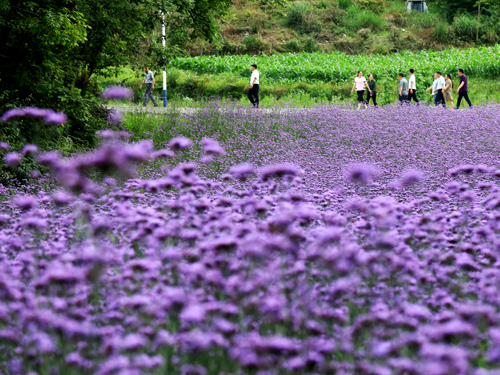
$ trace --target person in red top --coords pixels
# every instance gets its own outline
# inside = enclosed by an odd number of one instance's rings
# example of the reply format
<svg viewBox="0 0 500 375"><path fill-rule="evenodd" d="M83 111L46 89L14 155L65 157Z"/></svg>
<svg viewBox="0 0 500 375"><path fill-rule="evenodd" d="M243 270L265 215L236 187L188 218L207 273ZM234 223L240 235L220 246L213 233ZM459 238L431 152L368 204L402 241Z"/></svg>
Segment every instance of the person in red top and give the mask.
<svg viewBox="0 0 500 375"><path fill-rule="evenodd" d="M362 108L361 107L361 104L364 104L366 109L368 104L364 101L365 85L371 95L372 92L366 80L363 76L363 75L362 71L358 71L357 77L355 79L354 85L352 89L351 94L352 95L354 91L354 89L356 89L358 97L358 109Z"/></svg>
<svg viewBox="0 0 500 375"><path fill-rule="evenodd" d="M459 69L458 72L459 77L460 75L460 84L457 90L458 96L457 104L455 108L455 109L459 109L462 99L463 97L469 105L469 107L472 107L472 104L469 98L468 93L468 80L465 74L463 69Z"/></svg>

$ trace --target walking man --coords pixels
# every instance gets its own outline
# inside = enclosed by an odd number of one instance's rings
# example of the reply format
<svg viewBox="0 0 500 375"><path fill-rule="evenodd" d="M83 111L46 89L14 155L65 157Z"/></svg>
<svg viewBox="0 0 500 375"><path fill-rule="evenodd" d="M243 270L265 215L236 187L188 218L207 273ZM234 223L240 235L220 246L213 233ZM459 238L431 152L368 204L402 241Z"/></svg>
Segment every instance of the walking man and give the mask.
<svg viewBox="0 0 500 375"><path fill-rule="evenodd" d="M469 107L472 107L472 104L469 98L468 93L468 80L465 74L463 69L458 69L458 73L460 77L460 84L458 90L457 88L458 97L456 109L459 109L462 99L463 97L469 105Z"/></svg>
<svg viewBox="0 0 500 375"><path fill-rule="evenodd" d="M408 101L408 83L402 72L398 76L400 82L399 83L399 101L401 104Z"/></svg>
<svg viewBox="0 0 500 375"><path fill-rule="evenodd" d="M415 103L419 103L419 101L417 98L416 78L414 74L414 70L413 68L409 70L410 79L409 77L408 99L410 101L413 99Z"/></svg>
<svg viewBox="0 0 500 375"><path fill-rule="evenodd" d="M433 100L435 105L437 105L436 97L437 99L436 88L438 79L437 78L437 74L435 73L433 78L434 78L433 84L425 91L427 91L431 90L431 91L433 95L434 100Z"/></svg>
<svg viewBox="0 0 500 375"><path fill-rule="evenodd" d="M145 89L145 93L143 103L143 108L144 106L145 108L150 97L152 101L154 106L154 107L158 107L158 104L155 99L152 92L154 90L155 86L155 79L154 74L146 65L145 69L144 67L145 73L143 81L140 86L141 90L144 83L146 85Z"/></svg>
<svg viewBox="0 0 500 375"><path fill-rule="evenodd" d="M436 77L437 75L435 90L437 91L433 92L436 94L435 103L437 105L442 104L444 108L446 106L444 98L443 90L445 85L445 80L442 76L440 71L436 71Z"/></svg>
<svg viewBox="0 0 500 375"><path fill-rule="evenodd" d="M257 69L257 65L252 63L251 68L252 72L250 80L250 88L248 92L248 97L253 107L258 108L259 108L259 98L258 94L259 90L259 78L260 74L258 70Z"/></svg>

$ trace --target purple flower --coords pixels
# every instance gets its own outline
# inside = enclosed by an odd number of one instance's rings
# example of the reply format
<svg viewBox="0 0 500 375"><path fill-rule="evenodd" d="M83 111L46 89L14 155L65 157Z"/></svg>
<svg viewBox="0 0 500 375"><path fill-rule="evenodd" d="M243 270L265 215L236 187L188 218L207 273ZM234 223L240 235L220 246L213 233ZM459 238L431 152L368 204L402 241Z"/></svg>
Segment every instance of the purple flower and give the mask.
<svg viewBox="0 0 500 375"><path fill-rule="evenodd" d="M422 181L423 179L423 173L417 170L409 170L404 173L401 177L401 184L404 186L409 186L414 185Z"/></svg>
<svg viewBox="0 0 500 375"><path fill-rule="evenodd" d="M44 119L45 123L50 124L55 124L57 125L66 123L67 119L67 117L64 113L60 112L55 112L49 111L46 115Z"/></svg>
<svg viewBox="0 0 500 375"><path fill-rule="evenodd" d="M105 99L125 100L130 99L134 97L134 93L133 90L127 87L121 86L111 86L107 88L102 92L102 97Z"/></svg>
<svg viewBox="0 0 500 375"><path fill-rule="evenodd" d="M251 164L247 163L243 163L243 164L236 165L230 168L230 172L233 176L237 178L237 179L244 180L248 179L251 175L255 173L255 169L254 168Z"/></svg>
<svg viewBox="0 0 500 375"><path fill-rule="evenodd" d="M23 210L29 210L37 206L38 203L36 198L32 196L15 196L13 200L15 205L22 209Z"/></svg>
<svg viewBox="0 0 500 375"><path fill-rule="evenodd" d="M260 177L261 181L268 181L270 178L275 177L284 178L282 177L291 178L298 176L301 176L303 173L302 169L293 165L287 164L277 164L279 165L274 165L266 167L260 172Z"/></svg>
<svg viewBox="0 0 500 375"><path fill-rule="evenodd" d="M136 333L130 333L123 338L120 344L120 345L123 349L130 350L134 350L142 348L147 345L148 341L146 337L143 335Z"/></svg>
<svg viewBox="0 0 500 375"><path fill-rule="evenodd" d="M15 152L10 152L5 155L4 158L5 161L8 166L13 168L14 167L18 165L22 160L23 159L23 155Z"/></svg>
<svg viewBox="0 0 500 375"><path fill-rule="evenodd" d="M352 164L348 166L346 176L349 181L362 185L366 185L370 184L375 177L379 174L378 170L374 166L367 164Z"/></svg>
<svg viewBox="0 0 500 375"><path fill-rule="evenodd" d="M25 145L22 149L21 152L23 155L36 154L38 151L38 146L30 144L29 145Z"/></svg>
<svg viewBox="0 0 500 375"><path fill-rule="evenodd" d="M122 122L123 118L123 112L119 110L111 110L108 115L107 118L107 122L113 124L118 124Z"/></svg>
<svg viewBox="0 0 500 375"><path fill-rule="evenodd" d="M13 119L24 116L24 110L19 108L14 108L16 109L11 109L4 113L1 118L1 121L5 123L8 122Z"/></svg>
<svg viewBox="0 0 500 375"><path fill-rule="evenodd" d="M212 155L224 155L225 153L223 149L218 142L212 139L206 138L202 140L203 151L207 154Z"/></svg>
<svg viewBox="0 0 500 375"><path fill-rule="evenodd" d="M0 150L8 150L10 147L8 143L4 142L0 142Z"/></svg>
<svg viewBox="0 0 500 375"><path fill-rule="evenodd" d="M203 366L199 365L194 365L186 364L181 367L181 375L205 375L207 374L207 370Z"/></svg>
<svg viewBox="0 0 500 375"><path fill-rule="evenodd" d="M184 150L192 146L192 141L182 136L181 136L173 138L169 141L168 146L171 149L175 151L182 150Z"/></svg>

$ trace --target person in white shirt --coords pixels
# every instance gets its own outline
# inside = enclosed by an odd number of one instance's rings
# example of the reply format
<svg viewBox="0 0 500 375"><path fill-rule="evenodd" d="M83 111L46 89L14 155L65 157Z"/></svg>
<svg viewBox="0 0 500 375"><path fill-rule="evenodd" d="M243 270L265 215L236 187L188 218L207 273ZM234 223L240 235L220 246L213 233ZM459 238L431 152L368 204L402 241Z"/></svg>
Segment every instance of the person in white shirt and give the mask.
<svg viewBox="0 0 500 375"><path fill-rule="evenodd" d="M352 95L354 91L354 89L356 89L358 97L358 109L362 108L361 107L361 104L364 104L365 108L368 108L367 103L364 101L365 85L371 95L372 92L368 84L366 79L363 76L363 75L362 71L358 71L357 77L355 79L354 85L352 89L351 94Z"/></svg>
<svg viewBox="0 0 500 375"><path fill-rule="evenodd" d="M440 71L436 72L437 77L436 82L437 80L436 85L434 93L436 94L435 102L436 106L441 104L444 106L446 106L444 98L443 90L445 86L445 81L444 76L443 78Z"/></svg>
<svg viewBox="0 0 500 375"><path fill-rule="evenodd" d="M259 98L258 94L259 90L259 82L260 74L258 70L257 69L257 65L252 63L251 68L252 72L250 80L250 88L248 92L248 97L253 107L258 108L259 108Z"/></svg>
<svg viewBox="0 0 500 375"><path fill-rule="evenodd" d="M419 103L419 101L417 97L416 78L414 74L414 69L410 69L409 72L410 76L408 84L408 99L411 103L412 98L413 99L415 103Z"/></svg>
<svg viewBox="0 0 500 375"><path fill-rule="evenodd" d="M436 90L437 84L438 79L437 74L434 74L434 80L432 86L427 89L426 91L432 90L431 91L434 97L434 104L437 105L437 100L436 102L437 96Z"/></svg>

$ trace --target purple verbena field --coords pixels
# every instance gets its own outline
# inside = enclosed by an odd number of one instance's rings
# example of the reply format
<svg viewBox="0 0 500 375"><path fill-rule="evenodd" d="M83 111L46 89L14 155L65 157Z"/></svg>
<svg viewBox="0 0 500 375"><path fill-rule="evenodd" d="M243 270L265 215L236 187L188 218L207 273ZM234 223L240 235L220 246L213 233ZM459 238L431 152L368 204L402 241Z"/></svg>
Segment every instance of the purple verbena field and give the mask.
<svg viewBox="0 0 500 375"><path fill-rule="evenodd" d="M339 106L294 110L250 111L235 107L221 109L215 104L192 114L173 113L162 116L125 115L125 131L103 131L101 146L94 151L64 159L56 152L40 153L31 145L21 153L7 152L4 161L13 167L29 153L52 172L25 184L0 186L0 371L4 375L57 375L86 374L107 375L174 374L191 375L242 374L435 375L500 375L500 131L500 105L491 105L458 111L424 106L389 106L358 111Z"/></svg>

